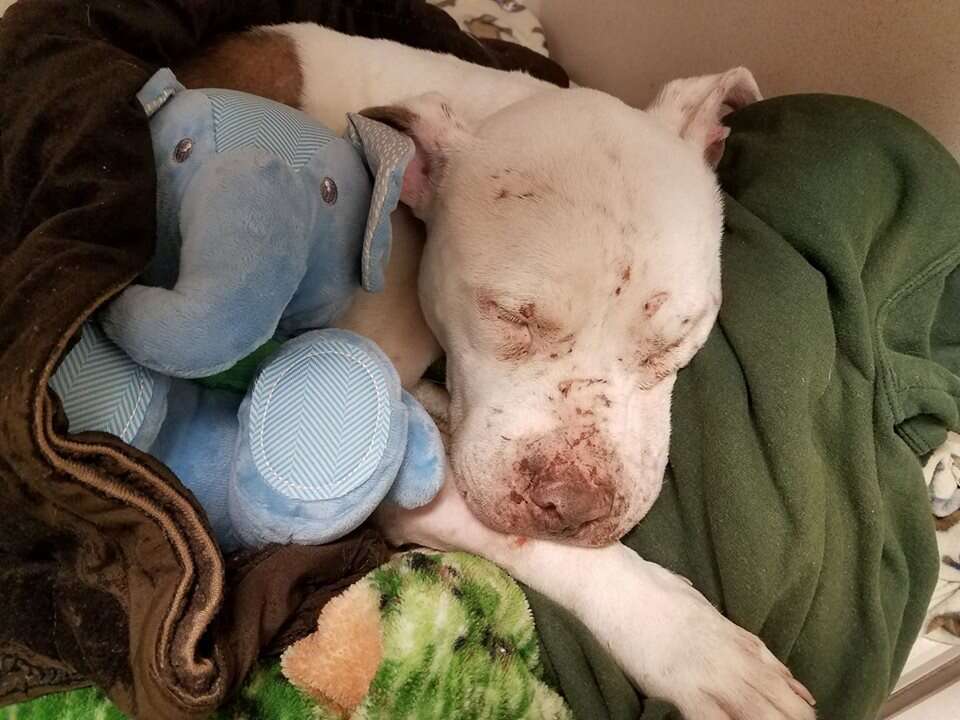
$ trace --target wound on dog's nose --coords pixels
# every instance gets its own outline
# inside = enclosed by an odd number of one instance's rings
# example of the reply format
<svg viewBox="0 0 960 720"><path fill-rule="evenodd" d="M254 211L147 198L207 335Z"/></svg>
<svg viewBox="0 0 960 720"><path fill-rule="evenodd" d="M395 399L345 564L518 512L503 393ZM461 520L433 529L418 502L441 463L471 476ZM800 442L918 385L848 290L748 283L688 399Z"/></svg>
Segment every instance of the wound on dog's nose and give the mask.
<svg viewBox="0 0 960 720"><path fill-rule="evenodd" d="M599 485L588 480L574 465L562 465L552 468L541 475L530 492L530 498L540 508L557 515L562 527L568 529L577 529L586 523L607 516L611 511L613 496L611 488L605 484Z"/></svg>

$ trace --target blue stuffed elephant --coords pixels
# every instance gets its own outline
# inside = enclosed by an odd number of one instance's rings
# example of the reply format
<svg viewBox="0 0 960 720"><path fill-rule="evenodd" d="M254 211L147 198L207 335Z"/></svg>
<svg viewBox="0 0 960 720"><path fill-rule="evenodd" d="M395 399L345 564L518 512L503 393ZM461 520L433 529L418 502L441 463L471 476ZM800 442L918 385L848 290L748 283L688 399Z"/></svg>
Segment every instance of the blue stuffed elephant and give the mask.
<svg viewBox="0 0 960 720"><path fill-rule="evenodd" d="M149 118L157 173L157 243L154 257L140 279L107 305L67 355L50 383L62 401L71 431L107 431L165 462L197 496L223 549L275 542L318 543L333 541L360 525L385 498L409 508L431 501L443 482L444 460L440 433L418 402L401 389L396 370L376 344L353 333L328 327L348 306L356 291L380 291L390 246L390 214L397 204L404 170L414 151L411 139L375 121L351 114L347 138L341 138L297 110L243 93L220 90L186 90L166 68L155 74L137 96ZM271 339L285 342L258 367L245 396L193 382L229 368Z"/></svg>

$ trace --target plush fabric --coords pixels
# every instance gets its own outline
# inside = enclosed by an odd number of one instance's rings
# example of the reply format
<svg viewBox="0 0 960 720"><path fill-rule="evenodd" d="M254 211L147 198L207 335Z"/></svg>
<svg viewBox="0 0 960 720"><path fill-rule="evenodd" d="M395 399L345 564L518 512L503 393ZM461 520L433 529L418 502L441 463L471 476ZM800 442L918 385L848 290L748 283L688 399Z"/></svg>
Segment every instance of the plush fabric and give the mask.
<svg viewBox="0 0 960 720"><path fill-rule="evenodd" d="M323 720L339 711L352 720L470 718L474 720L573 720L568 708L559 696L542 682L539 648L530 610L519 587L502 570L479 558L461 553L412 552L400 556L374 571L339 598L319 618L316 632L290 647L281 658L282 671L291 682L318 700ZM363 688L347 693L329 664L339 662ZM319 658L318 646L331 649L329 654ZM368 662L372 654L375 664L371 669Z"/></svg>
<svg viewBox="0 0 960 720"><path fill-rule="evenodd" d="M408 136L365 117L351 116L348 140L294 108L241 92L213 89L187 90L166 67L149 79L136 96L149 119L157 177L158 238L154 256L143 275L98 312L99 323L86 323L81 342L69 352L49 383L63 404L71 431L110 432L164 463L199 500L222 551L270 543L322 544L338 540L361 525L396 483L400 487L394 495L406 507L421 507L435 495L443 480L443 448L437 428L413 397L402 394L395 368L373 342L349 332L324 328L344 311L355 293L381 291L391 240L390 215L397 206L403 174L414 148ZM261 365L250 387L240 396L185 382L228 369L272 338L297 336ZM408 444L409 421L421 424Z"/></svg>
<svg viewBox="0 0 960 720"><path fill-rule="evenodd" d="M373 342L348 331L331 329L306 333L284 344L260 369L238 411L240 421L235 460L228 485L228 505L232 530L246 546L257 546L270 542L321 543L341 538L368 518L388 493L408 509L425 505L437 494L444 480L444 447L437 427L413 397L401 390L399 376L387 357Z"/></svg>
<svg viewBox="0 0 960 720"><path fill-rule="evenodd" d="M66 422L45 385L85 319L144 270L154 251L156 182L148 123L135 94L159 67L177 65L217 33L267 23L312 19L349 33L388 38L502 68L526 68L565 84L565 75L554 63L521 48L485 45L461 33L451 18L418 0L269 0L252 4L214 0L24 0L9 8L0 23L0 353L0 581L4 590L0 627L0 704L95 682L129 715L174 720L205 717L239 686L260 651L279 648L309 628L305 621L338 587L384 561L387 551L379 536L364 530L327 547L276 547L223 559L196 502L170 470L108 435L66 436Z"/></svg>
<svg viewBox="0 0 960 720"><path fill-rule="evenodd" d="M400 555L363 578L326 606L314 633L291 647L281 660L284 672L298 683L304 693L292 686L270 661L255 671L236 699L210 720L396 720L573 720L564 700L542 681L542 669L535 627L522 591L502 570L479 558L461 553L414 552ZM122 720L124 716L97 690L83 689L41 698L0 712L0 720ZM349 674L352 681L340 681L338 671Z"/></svg>
<svg viewBox="0 0 960 720"><path fill-rule="evenodd" d="M716 330L675 385L669 470L660 499L625 541L645 557L686 575L734 621L759 634L817 698L820 718L872 719L895 682L920 627L938 572L933 524L919 457L938 446L960 418L960 171L951 156L923 130L899 114L862 100L831 96L796 96L763 101L728 118L733 129L719 173L726 195L727 229L723 246L723 302ZM547 655L578 718L676 718L658 703L649 702L641 715L632 692L606 661L597 663L593 644L544 603L532 602Z"/></svg>
<svg viewBox="0 0 960 720"><path fill-rule="evenodd" d="M61 402L68 421L68 428L71 433L94 431L106 432L141 450L148 451L156 439L167 413L167 403L171 379L139 365L107 338L96 323L86 323L81 330L79 339L62 361L49 384Z"/></svg>
<svg viewBox="0 0 960 720"><path fill-rule="evenodd" d="M166 67L153 75L137 95L149 118L157 176L157 240L155 253L143 275L98 313L105 331L134 361L158 372L178 377L204 377L227 369L271 338L326 327L345 311L356 291L381 291L390 244L390 215L398 203L403 174L414 150L412 141L401 133L363 117L352 117L350 140L338 138L329 129L298 110L249 94L226 90L186 90Z"/></svg>

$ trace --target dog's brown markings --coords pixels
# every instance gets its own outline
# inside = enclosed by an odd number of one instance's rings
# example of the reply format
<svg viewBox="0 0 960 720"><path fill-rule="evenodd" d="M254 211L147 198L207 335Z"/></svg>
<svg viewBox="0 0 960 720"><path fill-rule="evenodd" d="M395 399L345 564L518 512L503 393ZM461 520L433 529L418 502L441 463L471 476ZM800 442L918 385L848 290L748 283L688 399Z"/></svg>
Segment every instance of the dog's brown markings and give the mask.
<svg viewBox="0 0 960 720"><path fill-rule="evenodd" d="M178 79L188 88L218 88L243 91L294 107L301 107L303 84L303 73L295 43L289 36L269 29L259 29L238 34L225 36L215 41L186 62L174 69Z"/></svg>
<svg viewBox="0 0 960 720"><path fill-rule="evenodd" d="M611 401L605 394L601 393L598 397L598 400L607 408L611 407L612 403Z"/></svg>

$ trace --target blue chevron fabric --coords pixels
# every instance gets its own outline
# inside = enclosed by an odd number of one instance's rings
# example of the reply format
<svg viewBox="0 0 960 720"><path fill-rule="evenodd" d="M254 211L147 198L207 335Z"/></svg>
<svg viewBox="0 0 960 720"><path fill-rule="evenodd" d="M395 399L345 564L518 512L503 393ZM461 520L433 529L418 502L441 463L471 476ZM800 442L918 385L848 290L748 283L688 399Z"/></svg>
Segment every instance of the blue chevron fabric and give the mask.
<svg viewBox="0 0 960 720"><path fill-rule="evenodd" d="M406 491L412 507L426 503L438 492L443 476L442 462L436 464L433 472L397 476L406 452L444 457L439 433L430 421L426 440L407 446L409 413L398 377L390 361L373 342L344 330L327 329L308 332L287 343L262 367L239 411L240 429L235 475L230 487L229 512L234 527L244 545L258 545L270 542L318 543L333 540L354 529L374 511L396 482L414 486Z"/></svg>
<svg viewBox="0 0 960 720"><path fill-rule="evenodd" d="M167 378L138 365L106 337L95 324L89 323L82 327L80 339L67 355L52 377L49 385L59 397L68 420L69 432L99 431L111 434L140 449L147 449L155 438L166 411L166 393L169 382Z"/></svg>
<svg viewBox="0 0 960 720"><path fill-rule="evenodd" d="M287 107L265 102L261 99L245 93L225 90L204 90L210 101L214 123L216 151L223 152L250 146L269 151L282 158L294 169L300 169L314 158L318 151L336 137L329 129L311 120L305 114Z"/></svg>
<svg viewBox="0 0 960 720"><path fill-rule="evenodd" d="M71 432L98 431L113 434L158 458L173 471L200 502L224 551L278 541L317 544L337 539L359 526L386 497L407 508L423 506L437 494L444 479L444 452L439 432L420 404L401 389L395 368L374 342L338 328L307 332L284 344L260 365L246 396L155 373L135 364L92 322L83 327L81 339L66 356L49 384L62 399Z"/></svg>
<svg viewBox="0 0 960 720"><path fill-rule="evenodd" d="M364 482L379 466L389 441L390 425L399 385L390 366L346 338L328 334L325 342L306 343L290 349L263 371L255 384L251 403L249 437L255 461L265 481L280 494L303 501L326 500L343 496Z"/></svg>

